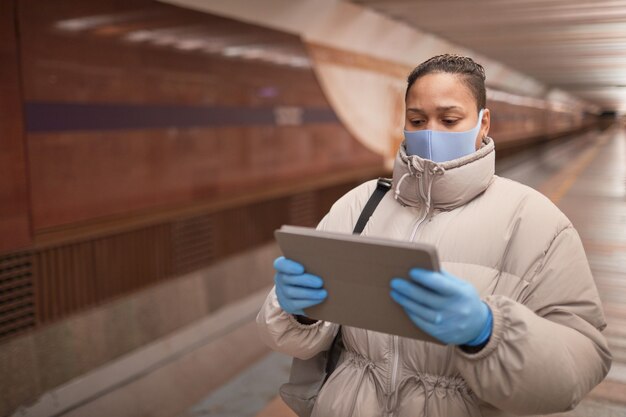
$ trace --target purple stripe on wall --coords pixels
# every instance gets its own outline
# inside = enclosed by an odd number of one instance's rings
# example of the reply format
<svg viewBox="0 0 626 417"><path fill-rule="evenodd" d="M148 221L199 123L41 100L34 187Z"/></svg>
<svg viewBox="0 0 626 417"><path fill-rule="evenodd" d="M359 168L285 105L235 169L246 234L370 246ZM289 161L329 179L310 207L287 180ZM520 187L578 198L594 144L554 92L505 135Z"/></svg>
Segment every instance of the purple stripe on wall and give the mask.
<svg viewBox="0 0 626 417"><path fill-rule="evenodd" d="M99 131L111 130L170 128L188 128L192 127L270 125L276 125L275 108L191 106L110 104L87 103L39 102L26 102L25 107L27 132ZM298 124L319 123L337 123L338 119L332 108L301 108L301 117Z"/></svg>

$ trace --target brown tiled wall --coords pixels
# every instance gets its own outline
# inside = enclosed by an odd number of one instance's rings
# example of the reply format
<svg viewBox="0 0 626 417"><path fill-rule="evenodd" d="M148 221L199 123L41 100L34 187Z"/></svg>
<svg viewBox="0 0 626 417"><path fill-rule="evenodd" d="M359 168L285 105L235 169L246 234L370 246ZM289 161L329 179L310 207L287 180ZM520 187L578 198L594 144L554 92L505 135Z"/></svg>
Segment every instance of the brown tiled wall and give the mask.
<svg viewBox="0 0 626 417"><path fill-rule="evenodd" d="M16 2L11 0L0 2L0 252L25 247L31 243L26 162L22 113L18 53L18 43L15 24Z"/></svg>
<svg viewBox="0 0 626 417"><path fill-rule="evenodd" d="M43 114L32 111L27 114L27 136L31 178L33 221L35 233L104 217L190 204L203 200L215 200L281 184L292 184L300 179L368 166L381 166L382 159L355 140L335 117L310 67L295 67L198 51L181 51L170 45L159 46L148 42L128 42L124 36L143 30L178 30L181 38L185 31L202 33L202 37L239 45L260 45L292 56L306 59L307 52L298 37L226 19L182 9L147 0L133 0L128 2L59 0L46 1L20 0L20 16L25 103L32 109L34 105L43 106ZM140 111L155 111L155 106L167 106L163 112L174 120L171 128L159 126L160 120L137 121L130 130L104 126L96 120L87 121L81 109L65 108L61 128L46 128L43 118L57 106L70 103L85 106L108 105L90 118L134 106ZM78 31L62 29L67 22L92 16L131 21L106 24ZM199 111L221 111L217 125L187 126L189 117ZM304 120L285 125L277 115L285 106L304 112ZM259 111L266 112L260 120Z"/></svg>

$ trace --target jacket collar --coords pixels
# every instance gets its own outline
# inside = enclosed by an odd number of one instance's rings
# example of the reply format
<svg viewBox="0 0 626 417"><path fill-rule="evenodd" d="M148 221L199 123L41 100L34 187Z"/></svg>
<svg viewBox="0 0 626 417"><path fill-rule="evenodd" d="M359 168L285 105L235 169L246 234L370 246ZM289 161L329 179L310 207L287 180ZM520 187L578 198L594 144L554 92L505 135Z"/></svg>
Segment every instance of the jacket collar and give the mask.
<svg viewBox="0 0 626 417"><path fill-rule="evenodd" d="M415 207L426 206L428 210L432 209L451 210L466 204L488 188L493 179L495 171L495 149L493 139L486 137L480 149L473 153L464 157L450 161L439 163L423 159L415 155L407 156L404 141L400 146L394 163L392 188L396 199L403 205Z"/></svg>

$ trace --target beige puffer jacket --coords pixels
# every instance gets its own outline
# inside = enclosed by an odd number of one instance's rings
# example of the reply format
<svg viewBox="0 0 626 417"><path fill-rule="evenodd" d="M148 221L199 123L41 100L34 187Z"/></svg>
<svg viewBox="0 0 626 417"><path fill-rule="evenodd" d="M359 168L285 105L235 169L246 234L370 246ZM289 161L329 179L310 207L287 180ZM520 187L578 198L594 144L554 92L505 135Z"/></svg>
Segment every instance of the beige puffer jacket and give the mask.
<svg viewBox="0 0 626 417"><path fill-rule="evenodd" d="M606 325L599 298L579 236L567 218L544 196L528 187L494 175L495 154L493 141L487 137L480 150L466 157L440 164L407 155L402 145L395 162L392 190L383 199L363 231L363 235L431 243L437 247L443 269L474 284L493 313L493 333L487 345L479 353L469 354L454 346L442 346L350 327L341 327L346 348L339 365L321 390L313 411L313 417L446 416L506 416L514 414L543 414L571 409L607 375L611 361L611 355L601 331ZM340 326L326 321L304 326L280 309L273 289L257 317L261 337L273 349L305 360L328 348ZM355 188L338 200L318 226L322 230L350 234L363 207L375 188L377 181L369 181Z"/></svg>

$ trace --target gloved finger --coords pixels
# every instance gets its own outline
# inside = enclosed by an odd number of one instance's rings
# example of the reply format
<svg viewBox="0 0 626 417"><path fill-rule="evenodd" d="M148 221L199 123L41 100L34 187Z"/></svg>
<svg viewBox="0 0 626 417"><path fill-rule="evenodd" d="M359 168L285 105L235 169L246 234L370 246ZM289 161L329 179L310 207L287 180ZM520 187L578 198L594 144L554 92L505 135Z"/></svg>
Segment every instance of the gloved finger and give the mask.
<svg viewBox="0 0 626 417"><path fill-rule="evenodd" d="M293 275L278 273L280 281L287 285L304 287L311 288L323 288L323 280L319 277L307 273L298 275Z"/></svg>
<svg viewBox="0 0 626 417"><path fill-rule="evenodd" d="M423 320L430 323L435 324L439 324L442 320L442 314L437 311L412 301L412 300L405 296L393 290L391 292L391 296L394 300L403 307L408 314L415 315L419 317Z"/></svg>
<svg viewBox="0 0 626 417"><path fill-rule="evenodd" d="M287 285L282 288L283 292L289 299L294 300L324 300L327 296L327 291L323 289L310 289L302 287L292 286Z"/></svg>
<svg viewBox="0 0 626 417"><path fill-rule="evenodd" d="M283 273L288 274L303 274L305 270L302 265L294 261L281 256L281 257L276 258L273 265L276 270Z"/></svg>
<svg viewBox="0 0 626 417"><path fill-rule="evenodd" d="M471 285L471 284L444 270L441 270L440 273L444 278L445 279L455 284L462 286Z"/></svg>
<svg viewBox="0 0 626 417"><path fill-rule="evenodd" d="M409 275L412 280L418 284L423 286L430 290L438 293L442 295L456 295L459 291L458 287L455 282L443 276L443 274L439 272L430 271L418 268L413 268L409 271Z"/></svg>
<svg viewBox="0 0 626 417"><path fill-rule="evenodd" d="M275 285L275 291L278 302L282 309L286 311L291 309L290 308L290 301L286 296L283 291L282 287L277 285L276 287Z"/></svg>
<svg viewBox="0 0 626 417"><path fill-rule="evenodd" d="M445 306L449 302L448 298L444 297L439 294L429 290L424 287L415 284L404 279L394 278L390 284L392 289L409 298L415 302L434 309L439 309Z"/></svg>
<svg viewBox="0 0 626 417"><path fill-rule="evenodd" d="M423 331L428 334L436 338L438 338L439 329L437 325L429 322L423 319L419 316L408 312L410 318L413 323Z"/></svg>
<svg viewBox="0 0 626 417"><path fill-rule="evenodd" d="M292 301L292 306L297 309L302 310L319 304L324 301L322 300L296 300Z"/></svg>
<svg viewBox="0 0 626 417"><path fill-rule="evenodd" d="M282 307L286 307L282 304L288 303L289 301L288 297L284 294L284 291L283 286L277 285L275 287L275 292L278 300Z"/></svg>

